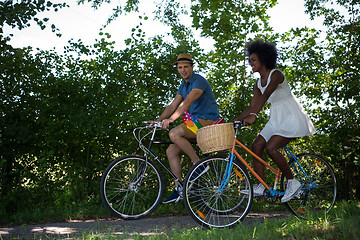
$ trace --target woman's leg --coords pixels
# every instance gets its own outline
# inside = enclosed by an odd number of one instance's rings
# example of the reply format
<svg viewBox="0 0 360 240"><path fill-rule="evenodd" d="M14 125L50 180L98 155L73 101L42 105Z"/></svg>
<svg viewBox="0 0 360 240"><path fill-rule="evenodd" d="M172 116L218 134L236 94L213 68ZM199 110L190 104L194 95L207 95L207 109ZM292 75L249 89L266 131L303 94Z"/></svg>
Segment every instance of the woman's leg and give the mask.
<svg viewBox="0 0 360 240"><path fill-rule="evenodd" d="M277 165L280 169L287 179L287 184L286 189L284 195L281 199L281 202L286 202L292 199L295 195L301 188L302 185L298 180L294 179L294 177L289 167L285 157L277 150L280 148L284 146L289 143L292 139L283 137L281 136L275 135L270 138L266 145L266 150L269 155Z"/></svg>
<svg viewBox="0 0 360 240"><path fill-rule="evenodd" d="M280 169L287 179L293 179L294 177L289 167L285 157L277 150L280 148L288 144L292 139L283 137L282 136L274 135L269 140L266 144L265 148L269 156L276 164Z"/></svg>
<svg viewBox="0 0 360 240"><path fill-rule="evenodd" d="M258 156L262 159L263 159L263 152L265 148L266 144L266 142L264 138L260 135L255 139L255 140L252 145L252 151ZM255 172L259 175L261 179L264 179L265 166L259 161L255 158L253 158L253 165Z"/></svg>

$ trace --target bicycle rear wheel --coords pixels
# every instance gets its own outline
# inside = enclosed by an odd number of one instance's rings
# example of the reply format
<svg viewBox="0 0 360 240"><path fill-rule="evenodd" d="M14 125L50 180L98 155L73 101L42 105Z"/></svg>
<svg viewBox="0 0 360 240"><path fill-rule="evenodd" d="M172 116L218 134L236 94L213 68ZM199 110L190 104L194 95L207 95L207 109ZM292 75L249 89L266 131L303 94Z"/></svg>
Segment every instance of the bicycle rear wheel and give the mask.
<svg viewBox="0 0 360 240"><path fill-rule="evenodd" d="M302 171L292 158L289 162L289 164L295 178L299 181L304 184L301 190L297 193L293 199L285 203L286 207L294 214L302 218L306 218L309 214L318 213L327 213L333 206L336 198L337 190L336 178L332 167L325 159L318 155L311 153L304 153L296 156L297 159L304 171ZM282 175L281 184L281 190L284 191L286 184L286 178Z"/></svg>
<svg viewBox="0 0 360 240"><path fill-rule="evenodd" d="M103 174L101 181L100 191L102 202L112 214L123 219L132 220L143 218L153 212L160 202L163 195L163 189L164 187L163 178L157 166L153 164L149 159L147 162L143 156L129 155L114 160L107 168Z"/></svg>
<svg viewBox="0 0 360 240"><path fill-rule="evenodd" d="M220 187L224 177L228 160L225 156L218 155L208 157L200 161L192 167L188 173L184 182L184 188L183 192L185 205L192 218L201 225L208 228L221 228L234 226L245 218L251 208L253 191L250 179L246 170L238 161L233 161L232 167L229 180L221 192ZM191 182L190 180L200 166L209 166L208 170L194 181ZM245 195L239 192L243 190L248 190L249 195Z"/></svg>

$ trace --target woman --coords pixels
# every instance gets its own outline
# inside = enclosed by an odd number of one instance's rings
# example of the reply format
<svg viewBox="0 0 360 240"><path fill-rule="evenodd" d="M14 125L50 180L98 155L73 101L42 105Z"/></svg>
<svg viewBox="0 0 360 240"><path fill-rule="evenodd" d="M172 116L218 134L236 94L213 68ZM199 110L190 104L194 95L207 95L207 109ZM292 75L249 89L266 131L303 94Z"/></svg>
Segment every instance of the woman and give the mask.
<svg viewBox="0 0 360 240"><path fill-rule="evenodd" d="M284 195L280 202L286 202L292 199L297 192L301 189L301 183L295 179L287 163L286 158L277 150L296 138L311 135L316 132L314 127L307 114L292 93L286 80L282 72L276 69L277 53L275 45L261 40L257 40L246 45L248 58L253 72L258 72L260 76L255 85L254 90L254 94L249 107L238 116L234 121L243 120L245 125L249 125L253 124L258 114L267 102L271 103L269 121L259 134L252 146L253 152L263 159L264 148L271 159L276 163L287 179L287 187ZM264 180L264 173L265 169L264 165L254 158L254 169L259 176ZM262 196L264 192L265 188L263 184L259 183L254 186L254 196ZM247 190L242 193L247 193Z"/></svg>

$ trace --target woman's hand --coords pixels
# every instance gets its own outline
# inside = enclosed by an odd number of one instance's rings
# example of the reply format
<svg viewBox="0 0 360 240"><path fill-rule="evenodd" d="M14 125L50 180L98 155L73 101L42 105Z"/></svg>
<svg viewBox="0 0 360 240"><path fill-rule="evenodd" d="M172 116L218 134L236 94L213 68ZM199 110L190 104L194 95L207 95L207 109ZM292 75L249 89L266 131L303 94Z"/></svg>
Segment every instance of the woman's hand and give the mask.
<svg viewBox="0 0 360 240"><path fill-rule="evenodd" d="M251 125L255 122L256 118L256 115L251 115L247 116L245 119L244 117L243 124L245 126Z"/></svg>

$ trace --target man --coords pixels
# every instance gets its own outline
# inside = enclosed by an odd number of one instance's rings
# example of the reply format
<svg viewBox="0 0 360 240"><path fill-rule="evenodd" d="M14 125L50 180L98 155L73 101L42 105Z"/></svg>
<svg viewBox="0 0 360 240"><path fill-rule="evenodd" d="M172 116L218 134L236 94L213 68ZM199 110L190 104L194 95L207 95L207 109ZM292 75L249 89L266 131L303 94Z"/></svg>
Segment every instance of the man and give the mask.
<svg viewBox="0 0 360 240"><path fill-rule="evenodd" d="M200 75L193 72L193 67L194 63L190 54L184 53L178 55L177 61L173 64L177 66L178 71L184 81L181 84L175 97L172 102L164 111L156 121L161 121L161 125L163 129L168 129L170 124L184 114L184 110L188 111L193 117L197 117L201 126L206 126L219 119L219 113L217 104L209 82ZM169 161L170 167L175 176L181 181L181 165L179 153L183 152L188 155L192 162L195 163L200 160L190 142L196 142L196 135L183 123L175 127L169 132L169 137L173 143L168 148L166 152ZM182 189L178 189L178 184L175 180L175 189L171 196L163 202L164 204L169 203L177 203L181 198L179 191L181 194ZM199 176L209 169L203 169L197 174Z"/></svg>

